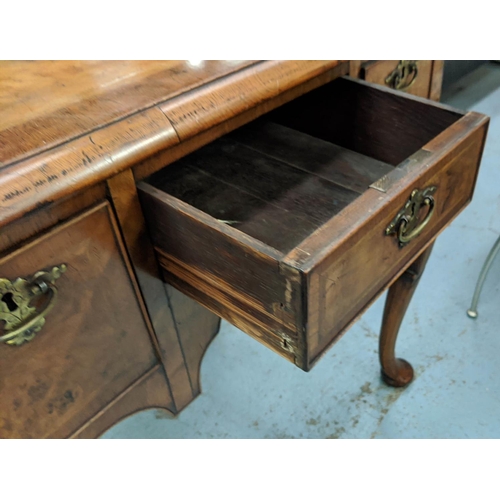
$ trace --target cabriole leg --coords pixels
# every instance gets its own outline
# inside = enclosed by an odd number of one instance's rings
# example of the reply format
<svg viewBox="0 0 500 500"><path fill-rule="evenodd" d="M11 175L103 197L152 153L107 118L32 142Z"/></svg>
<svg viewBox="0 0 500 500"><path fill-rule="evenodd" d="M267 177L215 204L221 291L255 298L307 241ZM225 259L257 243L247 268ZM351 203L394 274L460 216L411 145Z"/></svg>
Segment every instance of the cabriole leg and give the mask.
<svg viewBox="0 0 500 500"><path fill-rule="evenodd" d="M395 346L399 329L407 309L432 250L433 245L430 245L408 268L389 289L384 310L379 347L379 355L382 371L382 378L386 384L396 387L402 387L407 385L413 380L413 368L408 362L395 356Z"/></svg>

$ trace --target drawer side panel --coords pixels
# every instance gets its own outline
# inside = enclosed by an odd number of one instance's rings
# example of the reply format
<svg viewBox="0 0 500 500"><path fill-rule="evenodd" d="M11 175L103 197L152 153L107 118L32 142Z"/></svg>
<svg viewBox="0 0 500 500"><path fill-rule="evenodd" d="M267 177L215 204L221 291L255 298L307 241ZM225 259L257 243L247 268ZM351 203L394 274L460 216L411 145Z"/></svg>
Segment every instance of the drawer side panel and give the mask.
<svg viewBox="0 0 500 500"><path fill-rule="evenodd" d="M280 268L281 254L269 247L259 249L257 241L222 224L214 224L215 220L192 207L160 191L146 183L139 183L138 188L148 227L167 281L217 314L268 345L288 357L296 355L298 342L297 316L301 314L293 304L300 291L297 284L283 274ZM232 232L239 234L240 239L233 237Z"/></svg>

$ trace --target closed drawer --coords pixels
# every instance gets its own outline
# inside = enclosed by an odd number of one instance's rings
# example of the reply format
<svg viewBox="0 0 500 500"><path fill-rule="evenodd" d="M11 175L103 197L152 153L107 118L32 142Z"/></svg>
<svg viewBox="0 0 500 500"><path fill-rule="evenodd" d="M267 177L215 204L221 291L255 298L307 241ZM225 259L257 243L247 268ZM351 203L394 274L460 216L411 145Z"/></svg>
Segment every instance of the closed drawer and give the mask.
<svg viewBox="0 0 500 500"><path fill-rule="evenodd" d="M413 95L428 98L431 84L433 61L429 60L413 61L398 61L382 60L380 61L370 61L366 62L361 65L360 77L366 81L386 86L393 89L403 91Z"/></svg>
<svg viewBox="0 0 500 500"><path fill-rule="evenodd" d="M334 342L350 323L403 271L471 199L489 119L476 113L464 114L435 103L348 78L338 79L301 97L172 164L138 185L148 225L167 281L307 371L330 344Z"/></svg>
<svg viewBox="0 0 500 500"><path fill-rule="evenodd" d="M104 203L61 225L45 235L0 260L1 294L0 311L3 320L0 349L0 438L19 438L68 437L147 371L158 363L134 288L130 271L109 205ZM27 288L40 289L28 303ZM52 272L53 268L65 264L64 273ZM40 275L36 286L34 276L41 271L47 271L50 275ZM33 328L23 329L32 320ZM17 320L24 317L21 326Z"/></svg>

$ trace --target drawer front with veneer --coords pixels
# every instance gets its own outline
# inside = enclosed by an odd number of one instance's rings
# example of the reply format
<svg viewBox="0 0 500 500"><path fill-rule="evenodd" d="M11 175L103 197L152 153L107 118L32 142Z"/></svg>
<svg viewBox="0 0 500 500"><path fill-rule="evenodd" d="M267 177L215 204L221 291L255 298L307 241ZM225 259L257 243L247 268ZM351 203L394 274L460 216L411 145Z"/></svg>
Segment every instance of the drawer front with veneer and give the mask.
<svg viewBox="0 0 500 500"><path fill-rule="evenodd" d="M428 98L430 93L433 65L433 61L429 60L403 60L399 61L382 60L378 61L367 61L361 65L360 78L368 82L383 85L393 89L403 91L413 95Z"/></svg>
<svg viewBox="0 0 500 500"><path fill-rule="evenodd" d="M142 376L154 369L158 362L138 299L132 275L109 204L105 202L64 223L32 242L7 255L0 262L2 302L0 309L2 328L0 334L0 438L63 438L71 435Z"/></svg>
<svg viewBox="0 0 500 500"><path fill-rule="evenodd" d="M179 160L138 185L145 216L164 272L165 280L307 371L331 343L332 344L367 306L419 256L447 224L465 207L472 197L488 122L487 117L474 113L464 113L375 85L342 77L299 98Z"/></svg>

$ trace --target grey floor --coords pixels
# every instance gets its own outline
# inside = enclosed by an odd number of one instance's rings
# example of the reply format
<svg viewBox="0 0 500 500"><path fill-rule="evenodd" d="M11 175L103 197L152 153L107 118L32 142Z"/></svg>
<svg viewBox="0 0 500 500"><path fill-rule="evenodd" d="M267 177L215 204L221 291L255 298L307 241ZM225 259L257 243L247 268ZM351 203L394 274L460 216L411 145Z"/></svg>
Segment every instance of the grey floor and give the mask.
<svg viewBox="0 0 500 500"><path fill-rule="evenodd" d="M461 81L443 97L444 102L456 107L485 113L491 117L489 133L473 202L438 239L424 275L415 294L400 332L397 352L413 364L417 376L407 389L389 389L380 380L377 353L378 333L385 296L379 299L329 352L309 374L303 372L227 323L223 323L220 333L207 351L202 367L203 393L175 419L158 410L148 410L125 419L104 434L105 438L500 438L500 256L494 264L480 299L478 320L468 319L466 313L480 269L487 254L500 232L500 66L489 65L479 69Z"/></svg>

